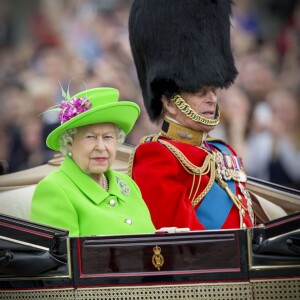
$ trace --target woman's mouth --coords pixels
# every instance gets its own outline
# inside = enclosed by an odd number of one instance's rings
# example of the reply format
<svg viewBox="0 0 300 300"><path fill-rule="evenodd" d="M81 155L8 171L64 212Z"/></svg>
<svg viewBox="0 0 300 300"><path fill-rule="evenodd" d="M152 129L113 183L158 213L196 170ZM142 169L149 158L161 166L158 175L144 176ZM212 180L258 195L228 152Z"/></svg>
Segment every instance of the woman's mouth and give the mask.
<svg viewBox="0 0 300 300"><path fill-rule="evenodd" d="M107 157L95 157L91 159L95 161L97 162L100 163L106 162L108 159Z"/></svg>

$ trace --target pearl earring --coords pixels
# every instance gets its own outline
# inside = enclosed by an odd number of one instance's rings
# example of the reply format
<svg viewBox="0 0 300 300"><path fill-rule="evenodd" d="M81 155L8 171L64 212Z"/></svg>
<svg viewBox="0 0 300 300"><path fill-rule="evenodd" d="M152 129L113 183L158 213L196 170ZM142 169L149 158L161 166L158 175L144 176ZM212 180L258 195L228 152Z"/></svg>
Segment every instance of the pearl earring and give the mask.
<svg viewBox="0 0 300 300"><path fill-rule="evenodd" d="M72 156L72 152L69 152L68 154L71 158Z"/></svg>

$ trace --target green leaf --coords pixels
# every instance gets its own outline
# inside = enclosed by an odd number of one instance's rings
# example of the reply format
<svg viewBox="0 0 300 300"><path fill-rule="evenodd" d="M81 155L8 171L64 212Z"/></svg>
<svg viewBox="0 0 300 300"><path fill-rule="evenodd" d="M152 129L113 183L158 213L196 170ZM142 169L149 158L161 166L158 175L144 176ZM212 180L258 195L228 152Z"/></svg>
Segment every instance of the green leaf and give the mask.
<svg viewBox="0 0 300 300"><path fill-rule="evenodd" d="M69 93L70 83L69 81L67 92L65 92L60 82L59 83L61 89L62 97L65 99L63 100L69 101L71 97Z"/></svg>

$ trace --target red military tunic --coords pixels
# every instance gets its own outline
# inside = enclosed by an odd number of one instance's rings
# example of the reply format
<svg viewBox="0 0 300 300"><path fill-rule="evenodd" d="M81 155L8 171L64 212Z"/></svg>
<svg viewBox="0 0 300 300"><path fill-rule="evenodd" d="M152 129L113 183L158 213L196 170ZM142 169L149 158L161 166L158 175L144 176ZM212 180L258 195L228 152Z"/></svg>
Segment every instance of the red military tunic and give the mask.
<svg viewBox="0 0 300 300"><path fill-rule="evenodd" d="M250 199L245 188L245 177L238 178L237 174L244 174L241 166L234 174L234 168L225 168L226 161L236 162L237 156L231 147L222 142L218 141L217 146L211 142L207 142L208 149L204 147L196 146L190 143L170 139L174 134L169 132L166 137L160 135L146 138L136 149L132 159L132 163L129 172L141 190L143 198L149 208L153 223L157 229L164 227L187 227L192 230L241 228L252 227L254 222L253 212ZM224 155L223 149L230 152L230 155ZM221 157L226 158L225 163L219 161ZM228 187L231 183L231 190L228 191ZM216 147L222 147L222 152ZM220 173L222 178L218 181Z"/></svg>

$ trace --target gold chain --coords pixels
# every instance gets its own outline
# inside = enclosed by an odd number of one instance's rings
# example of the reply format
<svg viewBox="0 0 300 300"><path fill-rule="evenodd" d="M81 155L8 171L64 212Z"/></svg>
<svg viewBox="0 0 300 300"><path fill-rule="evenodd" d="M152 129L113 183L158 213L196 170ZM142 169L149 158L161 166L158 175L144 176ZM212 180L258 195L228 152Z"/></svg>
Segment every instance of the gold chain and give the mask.
<svg viewBox="0 0 300 300"><path fill-rule="evenodd" d="M212 120L207 118L203 117L195 112L190 106L191 105L187 104L185 100L179 95L174 95L171 99L171 100L179 109L182 112L189 118L194 121L200 123L204 125L210 126L214 126L218 124L220 119L220 112L218 104L217 106L217 114L216 118Z"/></svg>

